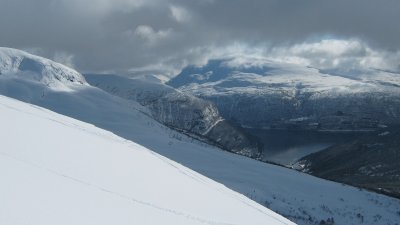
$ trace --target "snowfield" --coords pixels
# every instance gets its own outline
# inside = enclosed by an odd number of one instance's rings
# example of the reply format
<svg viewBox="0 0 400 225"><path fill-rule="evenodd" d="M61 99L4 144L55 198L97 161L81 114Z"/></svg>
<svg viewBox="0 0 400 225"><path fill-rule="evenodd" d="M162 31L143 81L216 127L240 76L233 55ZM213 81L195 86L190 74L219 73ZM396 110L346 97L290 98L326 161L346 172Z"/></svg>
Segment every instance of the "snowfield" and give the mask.
<svg viewBox="0 0 400 225"><path fill-rule="evenodd" d="M2 97L0 124L1 133L0 194L0 224L34 224L83 224L153 224L158 222L162 224L195 224L201 221L252 225L257 223L266 224L280 223L271 218L281 218L241 196L234 193L202 176L144 148L87 124L61 116L35 106L30 106ZM26 79L16 64L12 73L7 70L0 70L0 94L49 109L58 113L92 124L143 146L220 183L248 197L299 224L310 225L332 220L339 225L364 224L400 224L400 200L317 178L293 170L264 163L230 153L192 139L162 125L149 116L148 111L137 103L110 94L87 84L66 81L61 84L68 88L54 88L38 80ZM12 57L19 57L22 52L14 50ZM38 223L31 223L35 217ZM283 219L282 223L291 224Z"/></svg>
<svg viewBox="0 0 400 225"><path fill-rule="evenodd" d="M38 107L0 96L0 133L1 139L0 162L1 192L0 205L0 224L59 224L106 224L186 224L294 224L281 216L211 180L139 145L88 124L69 118Z"/></svg>

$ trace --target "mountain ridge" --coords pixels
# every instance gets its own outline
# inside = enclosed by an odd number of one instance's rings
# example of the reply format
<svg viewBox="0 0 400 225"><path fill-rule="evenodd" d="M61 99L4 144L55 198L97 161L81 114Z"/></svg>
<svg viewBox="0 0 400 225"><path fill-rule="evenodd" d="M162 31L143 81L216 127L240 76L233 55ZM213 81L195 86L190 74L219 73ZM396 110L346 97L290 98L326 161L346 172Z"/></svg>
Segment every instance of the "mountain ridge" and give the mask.
<svg viewBox="0 0 400 225"><path fill-rule="evenodd" d="M204 66L198 67L190 66L166 83L186 93L214 102L223 116L227 119L233 121L246 128L273 129L301 129L324 130L352 130L375 129L382 125L400 122L400 76L387 72L368 69L369 70L354 72L351 76L338 75L344 72L323 71L313 68L289 64L285 64L266 61L262 64L241 64L232 59L210 61Z"/></svg>

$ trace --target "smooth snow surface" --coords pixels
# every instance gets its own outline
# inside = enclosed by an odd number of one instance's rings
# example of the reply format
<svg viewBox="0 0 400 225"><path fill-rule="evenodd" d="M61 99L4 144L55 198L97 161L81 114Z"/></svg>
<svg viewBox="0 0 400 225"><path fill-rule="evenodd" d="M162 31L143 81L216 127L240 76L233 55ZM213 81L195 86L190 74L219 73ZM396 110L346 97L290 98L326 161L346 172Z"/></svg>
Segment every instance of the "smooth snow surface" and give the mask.
<svg viewBox="0 0 400 225"><path fill-rule="evenodd" d="M143 107L133 101L127 101L111 95L97 88L84 85L73 85L71 91L55 90L39 82L32 82L21 76L0 76L0 94L47 108L54 111L95 125L139 144L202 174L248 197L299 224L309 225L318 224L323 220L334 218L335 224L344 225L360 224L365 225L387 224L391 225L400 224L400 200L313 177L299 172L268 164L230 153L194 140L163 126L147 115ZM215 212L219 215L215 217L208 215L204 217L185 208L179 203L175 206L167 206L156 199L163 197L162 190L168 186L169 178L162 175L163 171L146 166L147 170L139 167L144 160L138 160L138 165L127 165L128 157L123 157L123 150L113 149L119 157L104 153L101 143L94 149L83 148L74 155L69 155L73 160L64 159L64 154L55 154L51 161L32 161L36 164L59 171L73 177L99 186L108 190L114 187L113 191L148 202L160 204L159 206L181 211L204 219L228 222L219 219L220 209ZM80 134L68 138L64 133L50 132L42 132L42 125L34 126L28 123L23 130L16 130L22 134L25 130L38 139L30 141L44 142L55 137L61 142L53 143L55 149L75 143L82 139ZM19 196L24 199L13 205L17 217L26 209L28 202L33 209L39 203L28 200L35 196L25 195L25 186L35 186L27 174L22 184L8 191L20 188L19 195L0 195L0 206L5 197L15 199ZM157 179L166 179L168 183L161 181L155 186L142 186L149 190L156 189L156 194L148 199L132 194L138 184L152 178L152 174L157 174ZM1 116L2 142L6 143L9 134L19 122L17 119L11 120L16 112ZM26 145L27 151L21 153L22 157L29 156L36 160L45 160L44 156L29 150L32 145L19 134L8 144ZM191 192L190 188L181 187L175 190L180 194L179 201L189 201L204 200L204 196ZM92 205L107 207L102 211L95 214L100 217L109 212L123 213L124 207L112 207L95 201ZM124 174L142 172L143 179L128 181ZM94 157L101 157L107 169L101 169L101 173L98 172ZM11 170L1 164L1 178L15 179L9 176ZM115 185L104 178L105 174L112 175L112 179L118 181ZM207 198L207 207L214 210L214 200ZM68 224L77 224L70 221L79 211L66 218ZM82 217L88 214L86 205L82 209ZM234 218L244 212L237 212L228 214ZM230 203L216 203L225 205L221 209L229 209ZM124 221L115 221L107 224L124 224ZM257 223L246 220L243 224L252 225ZM123 171L122 175L115 175L114 167L118 172ZM1 151L11 151L11 149L1 147ZM1 191L9 186L0 185ZM188 191L196 196L189 198ZM49 208L49 215L52 215L53 208ZM118 182L123 182L124 187L120 187ZM66 213L73 209L66 207ZM81 206L70 203L76 208ZM32 158L21 158L28 161ZM62 189L63 185L54 189ZM56 184L51 183L49 188ZM52 198L48 201L57 201ZM50 194L51 190L45 189ZM0 213L5 212L0 208ZM85 141L85 145L91 144ZM74 199L68 198L68 202ZM263 224L269 224L267 220Z"/></svg>
<svg viewBox="0 0 400 225"><path fill-rule="evenodd" d="M88 124L69 118L38 107L0 96L0 133L1 139L0 162L0 224L25 224L38 225L55 224L59 225L84 224L119 224L260 224L294 224L262 206L195 172L157 154L139 145Z"/></svg>

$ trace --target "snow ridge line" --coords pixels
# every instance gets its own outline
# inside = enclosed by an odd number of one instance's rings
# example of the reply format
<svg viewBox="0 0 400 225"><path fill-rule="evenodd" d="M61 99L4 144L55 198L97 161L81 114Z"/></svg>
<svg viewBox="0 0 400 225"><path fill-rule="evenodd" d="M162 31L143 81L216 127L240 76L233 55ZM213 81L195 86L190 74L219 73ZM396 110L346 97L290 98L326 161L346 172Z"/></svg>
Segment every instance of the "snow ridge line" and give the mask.
<svg viewBox="0 0 400 225"><path fill-rule="evenodd" d="M113 191L91 183L60 172L54 170L26 160L20 159L4 152L0 152L0 156L2 156L35 168L69 180L82 185L87 186L118 197L132 202L132 203L136 203L171 214L178 216L184 217L191 220L205 224L212 225L237 225L239 224L234 224L209 220L180 211L159 206L156 204L148 202Z"/></svg>
<svg viewBox="0 0 400 225"><path fill-rule="evenodd" d="M60 114L60 115L66 119L70 120L72 121L62 120L63 121L53 119L53 118L40 115L29 112L23 111L8 105L0 103L0 106L22 113L29 115L46 120L47 120L60 124L64 126L82 131L84 131L91 134L95 136L101 137L111 141L116 141L116 142L124 140L124 139L118 136L110 131L104 129L104 133L90 131L83 126L75 124L74 121L78 121L76 119ZM30 103L26 103L30 106L35 108L47 114L57 114L54 112ZM84 123L88 126L90 126L97 127L94 125L86 122L80 121L79 122ZM113 135L112 137L108 135L105 134L109 133ZM1 98L6 96L0 95L0 99ZM9 98L13 101L15 99ZM131 143L132 141L127 140Z"/></svg>

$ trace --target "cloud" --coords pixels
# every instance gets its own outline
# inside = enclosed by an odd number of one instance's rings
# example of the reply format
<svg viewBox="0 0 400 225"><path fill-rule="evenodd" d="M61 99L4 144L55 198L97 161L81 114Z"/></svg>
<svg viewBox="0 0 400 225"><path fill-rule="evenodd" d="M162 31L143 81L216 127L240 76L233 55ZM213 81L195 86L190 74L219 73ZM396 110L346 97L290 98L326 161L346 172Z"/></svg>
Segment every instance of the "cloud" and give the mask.
<svg viewBox="0 0 400 225"><path fill-rule="evenodd" d="M53 58L60 52L68 53L67 61L83 72L109 72L126 73L143 68L155 68L161 72L165 66L164 74L172 74L183 66L193 63L200 64L210 58L236 54L257 54L264 57L269 54L283 60L323 67L344 66L348 67L371 66L399 69L397 58L400 47L400 31L397 27L397 23L400 19L400 1L390 0L379 1L369 0L340 0L332 1L310 0L306 1L276 0L254 0L250 2L241 0L201 0L195 1L177 0L0 0L0 45L23 49L39 49L42 56Z"/></svg>
<svg viewBox="0 0 400 225"><path fill-rule="evenodd" d="M147 43L151 45L157 44L160 41L167 38L172 35L172 30L170 29L161 30L155 31L151 26L145 25L139 25L135 30L133 34L138 37L142 39Z"/></svg>
<svg viewBox="0 0 400 225"><path fill-rule="evenodd" d="M71 68L73 68L75 67L73 63L73 58L74 56L65 52L55 52L54 56L52 57L54 61L55 61L62 64L67 66Z"/></svg>
<svg viewBox="0 0 400 225"><path fill-rule="evenodd" d="M325 70L341 72L364 71L370 69L375 69L400 72L400 51L390 51L382 49L373 48L364 41L359 39L349 38L351 39L343 39L323 38L319 40L307 40L299 43L268 46L250 46L246 44L237 43L225 46L211 46L197 51L197 55L204 56L193 62L199 66L206 64L209 59L230 59L224 63L227 66L236 68L245 67L262 67L271 62L290 63Z"/></svg>
<svg viewBox="0 0 400 225"><path fill-rule="evenodd" d="M171 5L170 7L171 15L176 21L180 23L184 23L189 22L190 18L191 20L189 12L184 8L179 6Z"/></svg>
<svg viewBox="0 0 400 225"><path fill-rule="evenodd" d="M374 49L361 40L355 39L324 39L320 41L296 44L291 46L279 47L272 48L268 53L268 55L272 56L275 60L310 66L320 69L350 70L373 69L379 69L397 71L400 65L400 51L394 52L379 49Z"/></svg>

